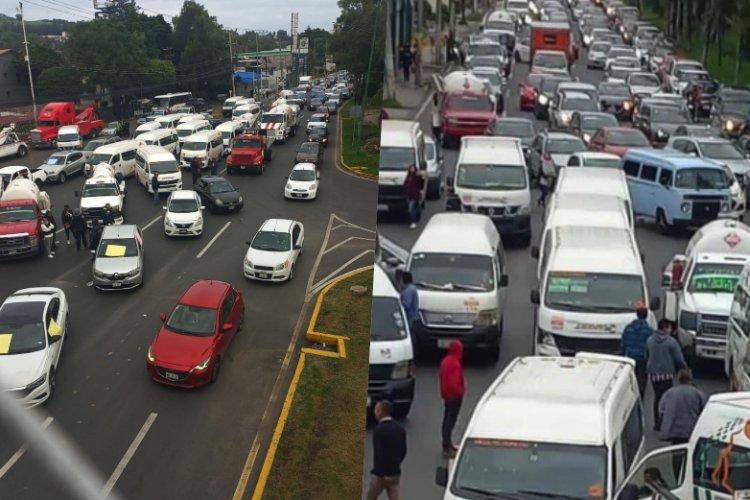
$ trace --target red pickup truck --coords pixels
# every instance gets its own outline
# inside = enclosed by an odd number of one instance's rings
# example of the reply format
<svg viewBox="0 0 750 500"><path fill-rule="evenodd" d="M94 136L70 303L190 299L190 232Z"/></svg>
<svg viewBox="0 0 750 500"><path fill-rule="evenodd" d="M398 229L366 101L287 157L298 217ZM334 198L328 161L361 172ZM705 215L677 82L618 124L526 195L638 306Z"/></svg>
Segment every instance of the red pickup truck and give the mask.
<svg viewBox="0 0 750 500"><path fill-rule="evenodd" d="M23 257L31 255L42 255L44 247L41 235L41 210L34 199L20 199L18 200L0 201L0 258L8 258Z"/></svg>
<svg viewBox="0 0 750 500"><path fill-rule="evenodd" d="M226 160L228 174L233 174L248 170L255 170L258 174L262 174L266 167L266 163L271 161L271 151L269 147L265 136L246 134L248 135L238 135L233 140L231 153Z"/></svg>
<svg viewBox="0 0 750 500"><path fill-rule="evenodd" d="M78 125L82 137L96 137L106 124L99 118L96 104L90 105L79 114L75 115L75 106L73 102L54 102L46 104L39 114L37 127L31 131L31 144L33 148L44 147L54 147L60 126Z"/></svg>

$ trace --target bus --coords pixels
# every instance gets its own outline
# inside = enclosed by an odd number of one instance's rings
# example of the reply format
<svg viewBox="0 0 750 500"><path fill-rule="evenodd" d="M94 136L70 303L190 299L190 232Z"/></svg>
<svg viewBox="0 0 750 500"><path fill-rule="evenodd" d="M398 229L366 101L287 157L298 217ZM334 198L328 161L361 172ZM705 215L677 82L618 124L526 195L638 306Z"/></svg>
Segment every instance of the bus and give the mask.
<svg viewBox="0 0 750 500"><path fill-rule="evenodd" d="M172 109L186 104L188 100L192 98L192 92L181 92L179 93L173 93L155 96L153 100L153 109L165 109L168 115Z"/></svg>

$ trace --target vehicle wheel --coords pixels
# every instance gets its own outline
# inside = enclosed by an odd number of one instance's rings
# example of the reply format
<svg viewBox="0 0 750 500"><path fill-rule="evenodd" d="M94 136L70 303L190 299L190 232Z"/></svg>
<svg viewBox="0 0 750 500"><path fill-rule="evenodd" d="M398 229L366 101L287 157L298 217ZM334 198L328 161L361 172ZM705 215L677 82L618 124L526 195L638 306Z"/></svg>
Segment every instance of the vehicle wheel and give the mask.
<svg viewBox="0 0 750 500"><path fill-rule="evenodd" d="M58 180L59 184L63 184L66 182L67 178L67 176L65 172L61 172L58 178Z"/></svg>
<svg viewBox="0 0 750 500"><path fill-rule="evenodd" d="M489 346L487 353L488 361L492 363L498 363L500 356L500 340L499 338Z"/></svg>
<svg viewBox="0 0 750 500"><path fill-rule="evenodd" d="M398 420L402 420L406 418L410 410L411 406L411 402L407 403L401 403L393 406L393 417Z"/></svg>
<svg viewBox="0 0 750 500"><path fill-rule="evenodd" d="M209 209L212 214L215 214L217 212L216 205L212 203L212 204L209 205Z"/></svg>
<svg viewBox="0 0 750 500"><path fill-rule="evenodd" d="M663 209L659 208L656 214L656 221L660 231L663 234L668 234L671 232L672 228L668 223L665 215Z"/></svg>
<svg viewBox="0 0 750 500"><path fill-rule="evenodd" d="M435 180L437 181L428 184L427 198L431 200L440 200L442 192L441 187L440 179Z"/></svg>
<svg viewBox="0 0 750 500"><path fill-rule="evenodd" d="M294 272L294 265L292 265L292 266L290 269L289 275L287 279L287 281L291 281L293 280Z"/></svg>
<svg viewBox="0 0 750 500"><path fill-rule="evenodd" d="M212 368L211 375L211 384L215 383L218 378L220 371L221 359L220 357L216 359Z"/></svg>
<svg viewBox="0 0 750 500"><path fill-rule="evenodd" d="M54 365L50 370L50 371L48 375L48 384L49 392L48 399L52 397L55 391L56 385L56 371Z"/></svg>
<svg viewBox="0 0 750 500"><path fill-rule="evenodd" d="M94 128L92 131L91 135L94 139L98 137L99 133L99 129Z"/></svg>
<svg viewBox="0 0 750 500"><path fill-rule="evenodd" d="M26 156L28 152L28 150L25 146L21 146L18 148L17 155L17 156L21 158Z"/></svg>

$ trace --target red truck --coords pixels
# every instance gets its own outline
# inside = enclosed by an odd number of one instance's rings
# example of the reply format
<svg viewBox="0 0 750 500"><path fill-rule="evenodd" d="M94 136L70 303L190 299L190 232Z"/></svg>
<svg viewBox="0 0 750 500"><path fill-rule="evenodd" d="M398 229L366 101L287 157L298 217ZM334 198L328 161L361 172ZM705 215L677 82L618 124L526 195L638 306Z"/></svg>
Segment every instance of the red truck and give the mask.
<svg viewBox="0 0 750 500"><path fill-rule="evenodd" d="M271 161L271 151L267 143L265 136L245 134L237 136L233 139L231 153L226 160L228 174L232 174L248 170L254 170L261 175L265 169L266 163Z"/></svg>
<svg viewBox="0 0 750 500"><path fill-rule="evenodd" d="M0 199L0 258L14 258L35 255L42 255L44 251L44 244L41 233L41 210L49 208L50 204L48 195L40 191L34 182L28 179L18 179L10 183Z"/></svg>
<svg viewBox="0 0 750 500"><path fill-rule="evenodd" d="M440 116L443 141L444 146L448 147L453 144L457 146L460 142L461 137L468 135L484 135L497 116L497 103L483 82L469 72L461 71L456 71L445 76L441 90L442 98L440 105Z"/></svg>
<svg viewBox="0 0 750 500"><path fill-rule="evenodd" d="M78 125L82 137L96 137L104 128L106 124L99 118L96 104L90 105L79 114L75 115L75 106L73 102L52 102L44 106L38 117L38 126L31 131L31 144L33 148L44 147L53 147L60 127L68 125Z"/></svg>
<svg viewBox="0 0 750 500"><path fill-rule="evenodd" d="M570 27L567 23L538 21L531 24L530 49L529 60L533 61L534 55L537 50L551 50L564 52L567 56L570 63L578 59L579 53L579 47L575 42Z"/></svg>

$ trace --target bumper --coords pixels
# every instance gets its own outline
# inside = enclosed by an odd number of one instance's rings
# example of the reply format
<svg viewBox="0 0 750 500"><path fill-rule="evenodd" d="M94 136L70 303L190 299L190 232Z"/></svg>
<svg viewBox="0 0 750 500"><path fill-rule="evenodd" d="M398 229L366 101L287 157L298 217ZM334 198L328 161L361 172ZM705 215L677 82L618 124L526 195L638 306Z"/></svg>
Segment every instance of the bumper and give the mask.
<svg viewBox="0 0 750 500"><path fill-rule="evenodd" d="M243 264L243 273L246 278L259 281L276 282L282 282L288 280L290 269L288 266L286 269L280 271L274 270L260 270L253 268L251 268Z"/></svg>
<svg viewBox="0 0 750 500"><path fill-rule="evenodd" d="M291 191L285 188L285 198L290 199L315 199L317 194L317 190L311 191L301 192L295 191Z"/></svg>
<svg viewBox="0 0 750 500"><path fill-rule="evenodd" d="M0 258L6 259L19 258L28 256L35 255L40 251L40 243L35 244L31 243L27 245L23 245L8 247L0 247Z"/></svg>
<svg viewBox="0 0 750 500"><path fill-rule="evenodd" d="M177 191L182 190L182 183L180 180L179 182L166 185L159 185L158 190L159 194L169 192ZM153 195L153 190L149 184L148 188L148 192Z"/></svg>
<svg viewBox="0 0 750 500"><path fill-rule="evenodd" d="M243 203L239 203L232 205L215 205L214 207L214 211L221 212L236 212L240 211L243 207L244 205L244 201Z"/></svg>
<svg viewBox="0 0 750 500"><path fill-rule="evenodd" d="M575 336L566 336L555 334L551 334L555 345L539 342L538 337L535 342L536 355L545 356L573 356L578 352L588 352L618 355L621 351L621 341L620 337L602 338Z"/></svg>
<svg viewBox="0 0 750 500"><path fill-rule="evenodd" d="M115 217L114 218L114 225L120 225L124 223L124 216L121 214ZM86 223L89 228L93 227L93 222L94 218L92 217L87 217L86 219ZM103 225L103 220L100 216L100 218L98 218L98 222Z"/></svg>
<svg viewBox="0 0 750 500"><path fill-rule="evenodd" d="M441 348L446 349L452 340L460 340L463 344L465 348L476 349L488 347L492 347L499 342L498 328L494 327L465 329L431 328L425 325L420 322L416 322L415 334L415 338L418 344L425 346Z"/></svg>
<svg viewBox="0 0 750 500"><path fill-rule="evenodd" d="M724 361L726 353L727 345L726 339L722 338L701 336L696 336L695 332L686 330L680 328L678 332L680 343L686 348L696 357L707 359L711 359Z"/></svg>
<svg viewBox="0 0 750 500"><path fill-rule="evenodd" d="M32 408L42 404L50 397L49 389L48 376L42 385L30 391L26 390L25 388L15 389L8 391L8 394L12 396L20 406L26 409Z"/></svg>
<svg viewBox="0 0 750 500"><path fill-rule="evenodd" d="M211 372L213 365L211 365L206 369L199 372L194 370L184 371L186 368L174 368L157 365L147 362L147 370L153 381L167 386L186 388L194 388L204 386L210 383L211 379Z"/></svg>
<svg viewBox="0 0 750 500"><path fill-rule="evenodd" d="M368 380L368 396L371 404L384 399L391 401L394 404L408 404L412 402L414 397L415 378L407 378L399 380Z"/></svg>
<svg viewBox="0 0 750 500"><path fill-rule="evenodd" d="M165 234L168 236L181 237L188 236L200 236L203 232L203 226L196 226L194 225L188 228L177 228L179 227L164 225Z"/></svg>
<svg viewBox="0 0 750 500"><path fill-rule="evenodd" d="M141 270L141 273L133 277L126 277L121 280L111 280L107 278L101 278L93 275L93 287L102 291L109 291L130 290L139 287L142 283L143 275Z"/></svg>
<svg viewBox="0 0 750 500"><path fill-rule="evenodd" d="M227 165L227 172L233 172L258 171L263 168L263 163L259 164L249 165L237 165L233 164L231 165Z"/></svg>
<svg viewBox="0 0 750 500"><path fill-rule="evenodd" d="M481 124L483 125L461 126L456 126L444 125L442 129L442 133L444 137L455 138L460 138L465 136L480 135L484 135L486 132L489 124Z"/></svg>

